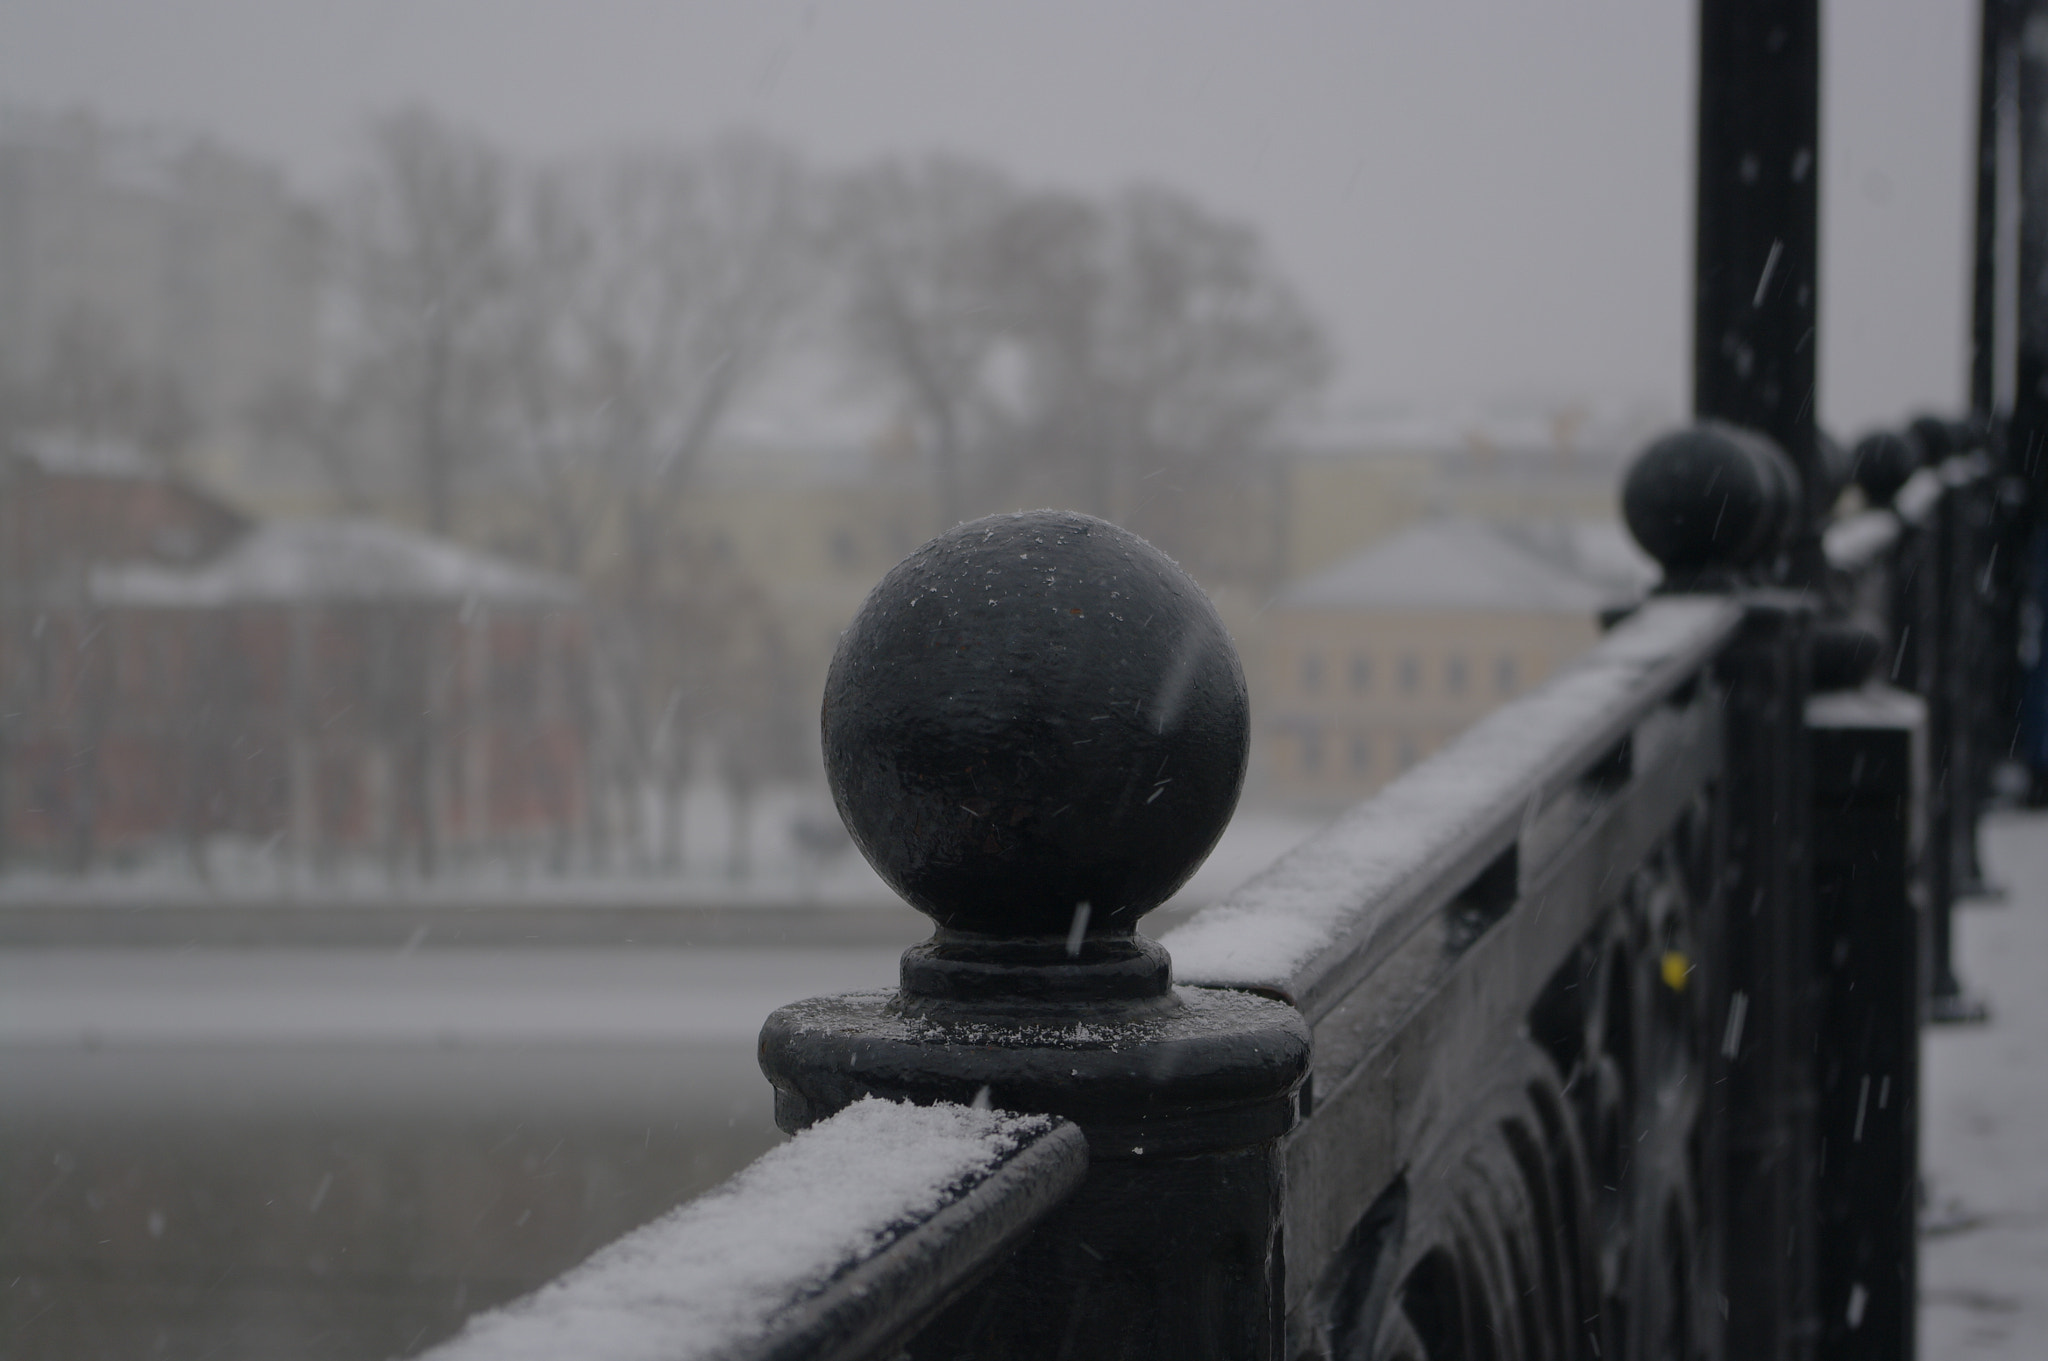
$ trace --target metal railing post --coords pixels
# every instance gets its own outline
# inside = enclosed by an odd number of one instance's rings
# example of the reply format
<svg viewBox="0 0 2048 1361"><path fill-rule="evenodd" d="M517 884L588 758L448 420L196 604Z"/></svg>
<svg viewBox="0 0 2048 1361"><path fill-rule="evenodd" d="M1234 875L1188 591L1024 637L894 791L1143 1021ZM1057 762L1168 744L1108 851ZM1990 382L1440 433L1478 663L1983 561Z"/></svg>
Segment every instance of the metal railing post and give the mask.
<svg viewBox="0 0 2048 1361"><path fill-rule="evenodd" d="M1633 464L1623 488L1623 511L1633 536L1664 566L1663 592L1713 590L1731 593L1746 608L1745 628L1715 664L1724 698L1728 827L1721 886L1728 907L1709 977L1709 1025L1717 1028L1711 1116L1718 1153L1713 1177L1726 1303L1725 1343L1730 1357L1788 1358L1810 1357L1817 1328L1814 1315L1815 1220L1811 798L1805 708L1812 677L1817 595L1768 585L1806 521L1806 500L1791 464L1770 440L1754 432L1709 423L1656 441Z"/></svg>
<svg viewBox="0 0 2048 1361"><path fill-rule="evenodd" d="M2027 525L2014 529L2013 538L2025 545L2021 584L2037 614L2048 597L2048 529L2040 509L2048 495L2048 40L2048 0L2010 0L2018 103L2019 219L2015 376L2006 461L2028 493ZM2025 658L2015 750L2028 772L2032 802L2048 802L2048 654L2036 641Z"/></svg>
<svg viewBox="0 0 2048 1361"><path fill-rule="evenodd" d="M1931 665L1930 688L1924 692L1932 711L1930 859L1935 868L1930 930L1933 953L1930 966L1934 1018L1953 1019L1952 1013L1970 1008L1953 963L1952 914L1968 871L1957 849L1962 838L1970 834L1970 767L1969 716L1971 616L1969 588L1973 565L1969 559L1964 485L1947 475L1929 525L1929 565L1936 608L1928 621ZM1936 473L1947 474L1945 464Z"/></svg>
<svg viewBox="0 0 2048 1361"><path fill-rule="evenodd" d="M1700 26L1693 364L1695 415L1761 432L1776 442L1799 472L1809 499L1824 483L1814 409L1818 266L1820 32L1818 0L1701 0ZM1826 507L1809 505L1787 550L1792 581L1808 583L1822 570L1817 524Z"/></svg>
<svg viewBox="0 0 2048 1361"><path fill-rule="evenodd" d="M1172 987L1167 952L1134 932L1138 918L1180 886L1223 831L1242 783L1249 721L1243 675L1228 635L1196 584L1143 540L1099 519L1049 511L977 520L928 543L883 578L843 637L825 689L823 724L827 770L843 820L884 879L938 924L933 937L905 953L898 991L811 1000L775 1012L761 1034L761 1063L775 1088L778 1123L795 1131L868 1094L1063 1115L1081 1127L1091 1151L1086 1183L1001 1265L910 1344L911 1357L1272 1358L1282 1350L1281 1137L1294 1124L1309 1035L1292 1007L1244 992Z"/></svg>
<svg viewBox="0 0 2048 1361"><path fill-rule="evenodd" d="M1748 599L1748 625L1718 666L1727 694L1730 828L1725 973L1728 1001L1719 1047L1727 1081L1725 1190L1727 1249L1724 1274L1730 1307L1726 1334L1729 1356L1794 1358L1811 1355L1815 1255L1812 916L1810 763L1804 726L1813 614L1809 599L1775 592L1757 592Z"/></svg>
<svg viewBox="0 0 2048 1361"><path fill-rule="evenodd" d="M1816 696L1806 712L1813 771L1815 975L1820 984L1819 1029L1818 1294L1822 1357L1907 1361L1914 1355L1917 1231L1920 955L1924 913L1920 869L1925 833L1921 815L1926 781L1926 705L1916 697L1881 687Z"/></svg>

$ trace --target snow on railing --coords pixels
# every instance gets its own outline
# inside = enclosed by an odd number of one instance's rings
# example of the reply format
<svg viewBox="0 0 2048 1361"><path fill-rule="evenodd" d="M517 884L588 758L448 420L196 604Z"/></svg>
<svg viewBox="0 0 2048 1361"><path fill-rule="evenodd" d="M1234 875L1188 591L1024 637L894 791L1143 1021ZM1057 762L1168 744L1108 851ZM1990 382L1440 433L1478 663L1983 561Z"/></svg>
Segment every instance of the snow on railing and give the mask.
<svg viewBox="0 0 2048 1361"><path fill-rule="evenodd" d="M879 1354L923 1323L977 1273L1076 1188L1087 1171L1087 1148L1078 1128L1060 1119L948 1105L916 1106L867 1098L768 1153L717 1189L622 1238L536 1293L470 1320L459 1336L428 1354L436 1361L729 1361L800 1357L810 1361Z"/></svg>
<svg viewBox="0 0 2048 1361"><path fill-rule="evenodd" d="M1628 732L1630 726L1711 656L1739 625L1740 607L1721 598L1669 597L1650 601L1572 667L1484 719L1437 754L1331 824L1232 894L1161 938L1182 982L1256 990L1292 1001L1314 1020L1323 1004L1343 994L1362 962L1401 940L1438 901L1431 893L1450 875L1468 873L1511 842L1533 803L1539 805Z"/></svg>
<svg viewBox="0 0 2048 1361"><path fill-rule="evenodd" d="M1829 565L1839 571L1854 573L1863 571L1885 560L1898 543L1901 527L1898 515L1887 509L1878 509L1851 516L1830 524L1823 534L1824 549Z"/></svg>

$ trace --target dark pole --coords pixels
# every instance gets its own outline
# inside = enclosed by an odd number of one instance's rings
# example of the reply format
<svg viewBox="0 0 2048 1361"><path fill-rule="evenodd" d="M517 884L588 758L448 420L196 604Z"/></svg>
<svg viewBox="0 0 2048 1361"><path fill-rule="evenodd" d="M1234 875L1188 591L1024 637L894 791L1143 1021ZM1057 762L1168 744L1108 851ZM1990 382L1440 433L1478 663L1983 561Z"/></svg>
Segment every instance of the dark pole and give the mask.
<svg viewBox="0 0 2048 1361"><path fill-rule="evenodd" d="M1865 689L1827 695L1808 707L1813 803L1816 976L1820 994L1817 1067L1819 1093L1818 1132L1828 1153L1818 1166L1817 1297L1821 1361L1911 1361L1916 1351L1917 1221L1921 884L1915 849L1924 835L1927 771L1925 704L1898 691Z"/></svg>
<svg viewBox="0 0 2048 1361"><path fill-rule="evenodd" d="M2048 598L2048 532L2041 527L2039 506L2048 481L2048 343L2048 43L2028 44L2027 38L2048 28L2048 0L2012 0L2019 104L2020 224L2016 374L2013 409L2007 443L2007 467L2021 478L2029 491L2029 521L2013 534L2027 543L2022 590L2037 603ZM2030 803L2048 803L2048 667L2038 655L2028 660L2021 696L2017 752L2030 774Z"/></svg>
<svg viewBox="0 0 2048 1361"><path fill-rule="evenodd" d="M2012 0L1982 0L1980 36L1980 67L1972 304L1972 342L1970 396L1972 412L1982 417L1992 416L1996 403L1996 340L1997 252L2000 193L2000 134L2003 107L2012 95L2013 72L2010 68Z"/></svg>
<svg viewBox="0 0 2048 1361"><path fill-rule="evenodd" d="M1807 1050L1811 896L1802 714L1807 677L1808 614L1794 601L1757 597L1743 643L1725 658L1734 800L1746 814L1731 835L1731 853L1743 865L1727 958L1730 1018L1721 1053L1727 1068L1726 1224L1727 1340L1730 1355L1792 1361L1812 1356L1815 1339L1811 1072ZM1815 420L1820 76L1819 0L1701 0L1695 280L1694 401L1696 416L1758 431L1781 448L1798 474L1783 558L1764 572L1791 586L1818 586L1827 571L1819 533L1838 484L1824 460Z"/></svg>
<svg viewBox="0 0 2048 1361"><path fill-rule="evenodd" d="M2021 213L2019 254L2017 350L2011 454L2018 471L2038 486L2043 476L2042 433L2048 426L2048 52L2029 49L2025 41L2016 41ZM2018 0L2022 12L2015 16L2015 27L2023 32L2048 24L2048 4L2041 0Z"/></svg>
<svg viewBox="0 0 2048 1361"><path fill-rule="evenodd" d="M1694 341L1695 415L1761 431L1789 455L1807 489L1807 504L1791 543L1789 569L1795 584L1816 578L1821 568L1818 520L1829 479L1819 464L1815 420L1818 212L1819 36L1818 0L1701 0Z"/></svg>

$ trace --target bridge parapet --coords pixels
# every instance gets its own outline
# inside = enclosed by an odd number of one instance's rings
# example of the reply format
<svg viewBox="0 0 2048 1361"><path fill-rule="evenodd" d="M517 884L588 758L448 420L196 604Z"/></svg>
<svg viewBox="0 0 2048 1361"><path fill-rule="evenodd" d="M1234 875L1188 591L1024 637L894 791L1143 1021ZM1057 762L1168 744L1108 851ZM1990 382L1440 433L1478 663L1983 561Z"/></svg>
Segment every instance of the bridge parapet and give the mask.
<svg viewBox="0 0 2048 1361"><path fill-rule="evenodd" d="M1967 683L1987 604L1963 566L1987 543L1966 505L1994 479L1990 457L1968 445L1901 480L1889 502L1821 527L1825 572L1808 586L1784 585L1793 498L1763 437L1709 426L1656 442L1632 476L1631 520L1667 563L1666 580L1578 663L1505 707L1160 942L1138 934L1138 919L1185 880L1228 821L1245 768L1246 692L1231 643L1198 587L1148 544L1105 522L1055 511L990 518L935 539L883 580L843 639L823 707L828 771L843 818L881 875L936 922L932 938L906 952L897 990L800 1001L769 1017L759 1048L795 1158L844 1123L930 1109L1004 1130L1019 1111L1017 1169L962 1179L945 1205L897 1214L868 1244L765 1292L785 1301L706 1355L1273 1358L1909 1354L1919 1019L1933 988L1944 855L1934 774L1982 725L1983 687ZM608 1280L657 1280L672 1256L671 1299L692 1289L689 1212L453 1343L460 1356L519 1356L518 1341L633 1306ZM1747 468L1755 495L1732 530L1703 511L1731 473ZM859 1160L817 1156L820 1187L880 1174ZM629 1356L593 1321L586 1356ZM1967 829L1976 807L1957 791L1947 816Z"/></svg>
<svg viewBox="0 0 2048 1361"><path fill-rule="evenodd" d="M1104 522L1052 512L981 520L929 543L883 580L842 642L823 710L827 765L842 816L878 872L937 925L905 958L898 990L800 1002L771 1015L760 1041L781 1124L803 1144L870 1099L988 1106L1069 1121L1088 1168L1008 1251L966 1251L881 1334L845 1334L833 1356L1279 1359L1911 1357L1920 1020L1982 1017L1948 965L1948 910L1977 880L1974 827L2020 691L2016 665L2031 465L2007 459L1998 422L1923 419L1844 451L1814 425L1819 6L1811 0L1717 0L1702 6L1694 426L1653 443L1628 474L1622 508L1665 579L1581 661L1505 707L1159 943L1135 929L1215 844L1245 769L1246 694L1231 643L1196 585L1142 541ZM905 1222L901 1249L951 1259L935 1228ZM1852 480L1866 509L1834 517Z"/></svg>

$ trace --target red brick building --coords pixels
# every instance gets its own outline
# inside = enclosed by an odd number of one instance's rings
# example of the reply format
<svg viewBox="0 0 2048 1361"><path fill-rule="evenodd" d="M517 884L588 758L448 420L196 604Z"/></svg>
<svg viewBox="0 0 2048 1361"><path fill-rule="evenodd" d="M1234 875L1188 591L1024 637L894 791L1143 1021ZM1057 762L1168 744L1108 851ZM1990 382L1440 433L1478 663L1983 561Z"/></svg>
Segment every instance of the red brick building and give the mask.
<svg viewBox="0 0 2048 1361"><path fill-rule="evenodd" d="M426 870L479 851L563 855L583 822L587 791L587 633L574 583L386 524L352 519L254 523L193 487L116 459L81 457L15 457L0 484L0 862L87 866L181 844L196 854L222 834L271 845L308 866L368 857Z"/></svg>

